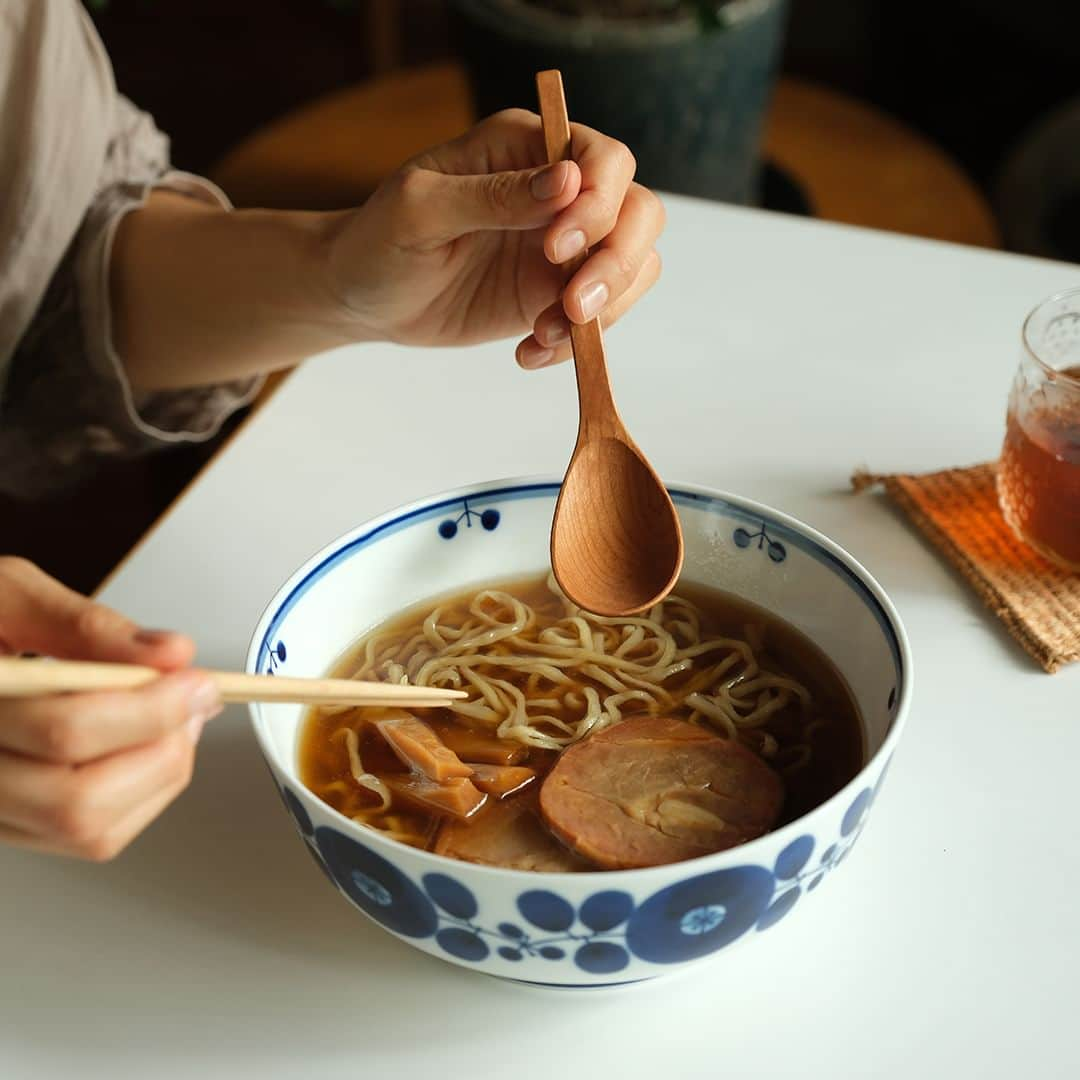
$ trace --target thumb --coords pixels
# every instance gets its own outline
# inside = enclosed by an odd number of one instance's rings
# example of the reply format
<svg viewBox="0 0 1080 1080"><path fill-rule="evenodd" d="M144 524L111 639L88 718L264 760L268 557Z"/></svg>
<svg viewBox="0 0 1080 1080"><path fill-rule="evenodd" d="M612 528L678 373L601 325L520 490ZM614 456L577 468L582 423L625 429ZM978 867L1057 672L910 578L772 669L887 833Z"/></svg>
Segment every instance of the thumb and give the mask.
<svg viewBox="0 0 1080 1080"><path fill-rule="evenodd" d="M535 168L470 175L454 175L419 169L405 185L405 199L414 201L406 218L415 223L423 235L414 238L421 243L438 245L474 231L489 230L528 230L544 225L576 198L581 186L581 172L574 162L563 161Z"/></svg>
<svg viewBox="0 0 1080 1080"><path fill-rule="evenodd" d="M143 664L163 670L171 670L189 665L194 655L194 646L190 639L175 633L143 629L126 617L71 590L26 560L15 558L0 558L0 651L33 652L60 658Z"/></svg>

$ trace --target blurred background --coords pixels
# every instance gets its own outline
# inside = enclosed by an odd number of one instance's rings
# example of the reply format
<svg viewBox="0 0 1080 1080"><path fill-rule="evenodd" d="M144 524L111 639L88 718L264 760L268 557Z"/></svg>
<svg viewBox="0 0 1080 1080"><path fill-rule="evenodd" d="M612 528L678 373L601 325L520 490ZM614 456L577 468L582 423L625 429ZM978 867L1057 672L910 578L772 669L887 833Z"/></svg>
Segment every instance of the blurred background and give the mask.
<svg viewBox="0 0 1080 1080"><path fill-rule="evenodd" d="M634 56L668 48L655 30L687 12L747 8L770 18L769 9L778 9L778 75L809 81L879 110L945 153L968 176L997 220L999 243L1080 260L1080 193L1045 194L1047 206L1028 205L1024 193L1002 190L1003 185L1021 186L1025 164L1041 173L1046 188L1054 188L1055 152L1063 181L1080 175L1080 118L1069 127L1060 113L1080 113L1080 4L1051 0L939 0L930 6L893 0L755 0L716 5L673 0L501 0L470 4L446 0L88 0L88 6L112 57L120 89L153 114L171 137L178 166L211 173L245 138L298 107L395 72L414 71L463 57L476 65L461 9L486 8L510 26L523 9L560 12L568 23L628 23L652 12L652 25ZM389 137L402 115L387 115L383 131L340 131L358 157L374 139ZM445 99L387 100L387 108L446 110ZM580 115L585 104L570 93L572 115ZM670 78L692 80L696 71L674 70ZM825 145L820 153L843 153L845 147ZM837 137L848 118L837 112ZM1056 118L1061 132L1045 131ZM602 34L592 34L594 55Z"/></svg>
<svg viewBox="0 0 1080 1080"><path fill-rule="evenodd" d="M1080 4L1063 0L939 0L931 5L889 0L353 0L84 0L112 58L120 90L149 112L171 137L175 166L215 178L239 206L323 208L356 205L405 157L460 132L477 117L509 104L532 105L532 71L554 65L564 71L571 116L622 138L636 152L641 180L659 188L923 236L1080 262ZM28 555L79 589L91 590L213 452L217 444L108 469L98 485L65 498L65 504L7 512L2 547ZM100 515L101 491L122 492L105 516L111 523L74 556L49 523L83 513Z"/></svg>

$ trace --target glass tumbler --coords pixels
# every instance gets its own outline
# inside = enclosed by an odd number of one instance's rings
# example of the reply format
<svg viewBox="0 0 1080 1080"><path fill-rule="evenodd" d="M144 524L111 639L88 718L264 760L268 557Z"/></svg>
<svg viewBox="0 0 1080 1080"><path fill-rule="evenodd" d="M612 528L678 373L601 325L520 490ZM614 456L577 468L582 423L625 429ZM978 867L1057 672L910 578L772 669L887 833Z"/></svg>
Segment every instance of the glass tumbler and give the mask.
<svg viewBox="0 0 1080 1080"><path fill-rule="evenodd" d="M1069 570L1080 573L1080 287L1048 298L1031 312L1023 325L1021 359L1008 402L1005 440L997 474L998 497L1005 519L1023 541L1053 562Z"/></svg>

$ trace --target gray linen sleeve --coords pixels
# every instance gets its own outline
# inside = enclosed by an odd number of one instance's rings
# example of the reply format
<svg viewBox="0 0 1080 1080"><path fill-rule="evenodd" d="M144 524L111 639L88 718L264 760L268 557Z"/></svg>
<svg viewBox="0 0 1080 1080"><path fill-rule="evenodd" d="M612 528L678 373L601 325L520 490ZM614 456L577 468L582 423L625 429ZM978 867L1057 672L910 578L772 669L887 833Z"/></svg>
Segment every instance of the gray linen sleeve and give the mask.
<svg viewBox="0 0 1080 1080"><path fill-rule="evenodd" d="M118 95L111 135L97 189L77 231L13 357L0 408L0 491L28 498L72 485L102 457L131 457L171 444L203 441L215 435L229 415L254 399L262 380L251 379L200 388L139 395L134 393L113 345L110 323L109 265L114 234L124 215L142 206L152 189L164 188L228 208L227 197L208 181L169 169L168 141L156 128L149 116Z"/></svg>

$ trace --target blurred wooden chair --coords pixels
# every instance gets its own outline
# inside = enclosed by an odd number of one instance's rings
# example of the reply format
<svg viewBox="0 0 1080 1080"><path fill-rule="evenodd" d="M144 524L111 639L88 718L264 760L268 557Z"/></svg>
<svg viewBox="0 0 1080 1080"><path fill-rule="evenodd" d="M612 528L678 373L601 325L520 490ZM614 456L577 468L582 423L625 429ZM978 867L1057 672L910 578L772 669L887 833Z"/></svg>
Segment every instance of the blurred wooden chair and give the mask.
<svg viewBox="0 0 1080 1080"><path fill-rule="evenodd" d="M977 188L942 150L881 111L839 93L802 81L782 78L774 94L764 137L764 157L796 183L815 215L828 220L985 247L998 247L998 234L992 213ZM465 73L458 63L447 63L397 71L325 97L292 112L250 136L221 161L213 177L239 206L321 209L341 208L361 203L400 164L423 149L454 137L474 122Z"/></svg>

